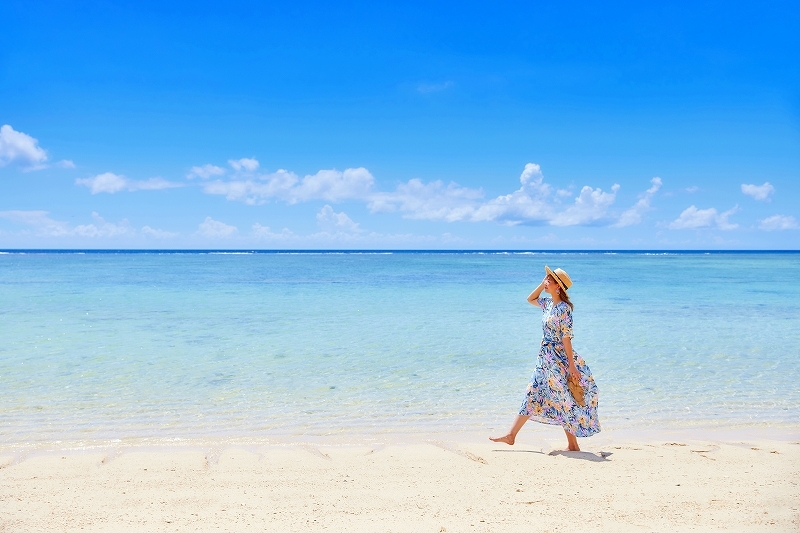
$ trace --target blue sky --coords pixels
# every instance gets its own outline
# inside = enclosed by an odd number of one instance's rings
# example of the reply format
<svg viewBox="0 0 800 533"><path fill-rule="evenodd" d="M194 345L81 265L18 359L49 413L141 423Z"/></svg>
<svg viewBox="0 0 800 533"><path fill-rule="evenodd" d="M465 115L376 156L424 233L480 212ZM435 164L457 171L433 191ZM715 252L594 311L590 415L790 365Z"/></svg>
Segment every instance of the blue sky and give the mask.
<svg viewBox="0 0 800 533"><path fill-rule="evenodd" d="M740 4L735 2L559 4L539 2L493 3L284 3L8 2L0 6L0 248L215 248L800 249L800 10L792 3Z"/></svg>

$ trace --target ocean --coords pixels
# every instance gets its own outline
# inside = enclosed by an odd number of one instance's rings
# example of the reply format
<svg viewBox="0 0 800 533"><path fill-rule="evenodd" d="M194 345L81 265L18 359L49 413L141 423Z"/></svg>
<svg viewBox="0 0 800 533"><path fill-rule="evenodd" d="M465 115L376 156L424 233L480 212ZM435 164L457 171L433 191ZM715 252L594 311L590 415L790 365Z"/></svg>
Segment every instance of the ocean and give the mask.
<svg viewBox="0 0 800 533"><path fill-rule="evenodd" d="M515 417L535 364L541 334L540 311L525 300L544 275L544 264L565 269L573 280L575 349L589 364L600 390L599 416L604 431L742 430L795 433L800 427L800 253L712 252L354 252L8 251L0 253L0 446L84 445L99 442L160 443L199 439L259 439L270 442L334 441L343 442L425 438L462 433L489 435L504 431Z"/></svg>

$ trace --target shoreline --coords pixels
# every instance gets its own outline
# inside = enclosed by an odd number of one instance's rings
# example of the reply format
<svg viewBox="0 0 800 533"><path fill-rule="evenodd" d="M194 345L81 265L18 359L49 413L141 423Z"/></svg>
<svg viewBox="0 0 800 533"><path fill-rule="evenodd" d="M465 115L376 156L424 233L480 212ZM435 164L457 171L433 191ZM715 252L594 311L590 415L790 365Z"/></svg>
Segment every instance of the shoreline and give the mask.
<svg viewBox="0 0 800 533"><path fill-rule="evenodd" d="M800 442L765 440L734 443L680 440L653 441L581 439L582 452L552 452L541 447L539 440L563 445L560 439L538 439L529 434L512 447L486 442L447 440L401 444L343 445L310 444L246 446L228 441L226 446L206 446L132 447L34 452L16 459L0 449L0 531L34 530L47 531L172 531L220 529L230 531L497 531L570 531L579 523L582 531L686 531L690 530L793 531L800 528Z"/></svg>
<svg viewBox="0 0 800 533"><path fill-rule="evenodd" d="M479 430L456 431L402 431L392 430L367 433L360 432L319 435L307 434L243 435L239 434L180 437L134 437L103 439L70 439L43 441L0 443L0 456L21 452L32 453L69 453L120 448L136 450L165 449L188 449L237 447L242 448L317 446L329 447L404 446L440 442L455 442L481 445L491 436L502 433L508 428L504 426ZM707 441L726 444L765 441L784 443L800 442L800 425L787 425L783 427L695 427L652 429L632 429L628 428L605 430L594 436L578 439L579 444L596 447L621 442L657 443L676 440L695 441ZM557 448L564 439L560 426L529 422L518 435L518 441L527 445Z"/></svg>

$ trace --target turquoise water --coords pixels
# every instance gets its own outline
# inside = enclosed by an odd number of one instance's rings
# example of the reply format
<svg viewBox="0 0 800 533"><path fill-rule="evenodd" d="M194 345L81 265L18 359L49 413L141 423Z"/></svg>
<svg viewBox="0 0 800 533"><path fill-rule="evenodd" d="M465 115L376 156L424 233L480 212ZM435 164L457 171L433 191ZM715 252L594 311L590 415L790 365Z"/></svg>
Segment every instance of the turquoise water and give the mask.
<svg viewBox="0 0 800 533"><path fill-rule="evenodd" d="M487 432L506 427L515 414L534 366L541 332L539 311L525 300L543 276L543 265L565 268L574 281L575 349L588 361L600 388L600 420L605 430L705 428L797 429L800 398L800 254L406 253L367 254L345 253L0 253L0 444L9 445L118 439L160 439L254 437L290 441L308 438L364 438L404 434L433 435L464 431Z"/></svg>

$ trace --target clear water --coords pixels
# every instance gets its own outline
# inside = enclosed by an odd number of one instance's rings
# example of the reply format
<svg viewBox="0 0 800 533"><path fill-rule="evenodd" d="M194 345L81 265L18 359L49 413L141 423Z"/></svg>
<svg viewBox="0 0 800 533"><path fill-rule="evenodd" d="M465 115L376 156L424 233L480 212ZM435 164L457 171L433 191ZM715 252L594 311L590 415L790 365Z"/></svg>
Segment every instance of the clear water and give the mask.
<svg viewBox="0 0 800 533"><path fill-rule="evenodd" d="M160 439L252 437L283 440L488 431L508 424L515 414L534 366L541 332L539 311L525 300L543 276L543 264L566 269L574 280L575 349L588 361L600 388L600 421L605 429L636 430L682 428L797 428L800 424L800 254L406 253L266 253L244 254L190 253L0 253L0 445L119 439Z"/></svg>

